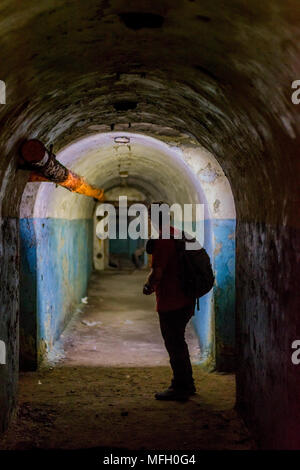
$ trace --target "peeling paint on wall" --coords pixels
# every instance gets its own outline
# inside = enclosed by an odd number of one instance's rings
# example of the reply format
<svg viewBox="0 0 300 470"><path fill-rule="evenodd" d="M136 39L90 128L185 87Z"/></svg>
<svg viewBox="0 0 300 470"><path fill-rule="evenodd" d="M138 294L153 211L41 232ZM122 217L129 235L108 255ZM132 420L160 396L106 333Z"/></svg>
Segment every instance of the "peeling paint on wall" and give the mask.
<svg viewBox="0 0 300 470"><path fill-rule="evenodd" d="M40 363L46 353L50 351L74 312L77 305L86 293L87 285L92 268L92 221L85 219L74 220L54 219L36 219L20 219L20 229L22 249L21 277L23 281L21 285L21 322L26 338L26 345L31 344L35 350L27 351Z"/></svg>
<svg viewBox="0 0 300 470"><path fill-rule="evenodd" d="M234 219L213 220L214 231L215 247L214 267L216 279L214 290L215 326L216 362L217 370L235 370L235 235L234 237L236 220Z"/></svg>

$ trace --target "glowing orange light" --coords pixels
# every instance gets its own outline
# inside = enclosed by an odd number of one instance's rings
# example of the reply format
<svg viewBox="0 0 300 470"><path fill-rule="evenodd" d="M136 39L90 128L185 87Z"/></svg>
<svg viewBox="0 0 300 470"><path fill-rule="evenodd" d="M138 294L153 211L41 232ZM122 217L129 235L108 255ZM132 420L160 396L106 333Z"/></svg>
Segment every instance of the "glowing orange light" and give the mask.
<svg viewBox="0 0 300 470"><path fill-rule="evenodd" d="M23 142L20 149L22 165L25 162L37 170L31 172L29 179L30 182L52 182L68 189L71 191L85 195L99 200L100 201L104 200L104 190L95 187L86 182L84 178L69 170L60 163L52 153L52 149L48 152L43 143L37 139L30 139Z"/></svg>
<svg viewBox="0 0 300 470"><path fill-rule="evenodd" d="M81 177L73 172L69 171L68 177L65 181L60 183L60 185L73 191L88 196L95 198L101 201L104 199L104 190L95 187L89 184Z"/></svg>
<svg viewBox="0 0 300 470"><path fill-rule="evenodd" d="M70 171L69 170L68 176L66 180L62 182L56 183L68 189L73 192L79 193L99 200L100 201L104 200L104 190L95 187L89 184L80 176ZM31 172L29 179L29 182L52 182L40 174L36 172Z"/></svg>

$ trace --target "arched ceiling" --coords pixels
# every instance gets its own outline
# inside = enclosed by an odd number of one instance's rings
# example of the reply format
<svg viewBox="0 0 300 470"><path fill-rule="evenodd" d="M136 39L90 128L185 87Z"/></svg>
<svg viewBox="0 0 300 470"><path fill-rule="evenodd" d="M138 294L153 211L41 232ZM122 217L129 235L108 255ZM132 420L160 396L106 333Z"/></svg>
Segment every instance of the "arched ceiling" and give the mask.
<svg viewBox="0 0 300 470"><path fill-rule="evenodd" d="M241 218L274 221L294 217L291 208L294 200L289 193L297 190L297 178L293 169L299 134L299 114L291 101L291 82L300 76L299 45L299 28L300 10L297 0L250 1L234 0L229 2L204 0L200 2L187 0L154 2L144 1L97 0L75 1L51 0L22 2L5 0L1 3L1 77L7 84L7 104L1 108L1 152L5 157L1 165L7 179L15 175L18 138L37 136L47 143L54 142L56 151L75 139L99 131L125 129L136 132L155 132L155 125L190 133L206 148L215 154L231 182L239 214ZM16 185L7 186L4 212L12 213L12 200L19 201L27 177L20 175ZM283 152L290 154L290 159L282 158ZM268 209L261 201L269 201Z"/></svg>
<svg viewBox="0 0 300 470"><path fill-rule="evenodd" d="M121 191L120 195L126 194L126 187L132 187L143 192L148 202L155 200L162 200L170 204L194 204L201 203L205 206L204 210L206 218L235 218L235 208L231 189L228 181L214 156L198 145L191 145L191 136L184 136L190 145L175 144L168 137L166 142L159 139L143 135L139 133L123 132L100 133L81 139L67 146L58 153L57 157L65 166L86 178L88 182L98 187L105 189L105 195L118 186ZM87 218L92 216L94 202L91 198L73 193L52 183L29 183L26 187L22 199L20 217L56 217L68 219ZM183 135L177 135L177 139L184 139Z"/></svg>
<svg viewBox="0 0 300 470"><path fill-rule="evenodd" d="M69 168L84 176L91 183L106 190L110 190L122 183L144 191L151 200L163 200L170 204L206 203L206 198L198 178L184 160L180 149L171 147L159 140L137 134L121 133L128 140L127 144L115 142L119 134L109 133L107 134L100 134L78 141L67 147L58 154L59 160ZM72 193L52 183L43 183L39 185L32 183L25 192L22 205L21 216L31 212L34 217L88 218L92 216L93 208L95 204L93 199ZM27 195L37 193L31 201L27 199ZM126 179L119 175L125 172L129 175ZM208 207L206 211L208 218Z"/></svg>

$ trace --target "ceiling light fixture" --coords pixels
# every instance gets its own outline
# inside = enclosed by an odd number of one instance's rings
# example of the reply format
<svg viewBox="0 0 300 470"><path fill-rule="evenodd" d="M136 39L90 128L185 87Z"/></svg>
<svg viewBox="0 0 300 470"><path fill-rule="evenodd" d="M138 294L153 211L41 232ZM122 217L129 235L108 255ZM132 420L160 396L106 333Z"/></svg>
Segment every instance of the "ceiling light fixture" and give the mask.
<svg viewBox="0 0 300 470"><path fill-rule="evenodd" d="M130 138L126 136L118 136L114 138L115 143L122 144L126 144L130 143Z"/></svg>

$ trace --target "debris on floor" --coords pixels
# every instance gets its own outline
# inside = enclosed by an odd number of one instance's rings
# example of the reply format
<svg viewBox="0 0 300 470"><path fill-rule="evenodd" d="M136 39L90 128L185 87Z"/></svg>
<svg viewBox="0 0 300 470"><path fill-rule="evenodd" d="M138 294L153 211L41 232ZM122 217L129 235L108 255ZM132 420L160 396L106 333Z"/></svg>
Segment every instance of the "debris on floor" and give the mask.
<svg viewBox="0 0 300 470"><path fill-rule="evenodd" d="M102 322L100 321L92 321L82 320L81 323L87 326L93 327L92 326L102 325Z"/></svg>

